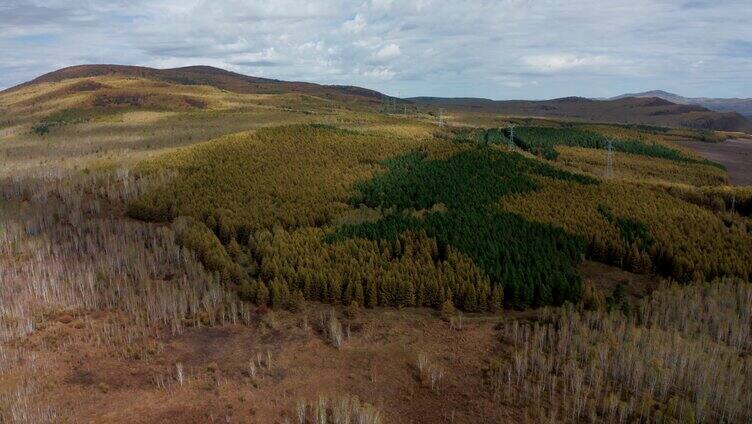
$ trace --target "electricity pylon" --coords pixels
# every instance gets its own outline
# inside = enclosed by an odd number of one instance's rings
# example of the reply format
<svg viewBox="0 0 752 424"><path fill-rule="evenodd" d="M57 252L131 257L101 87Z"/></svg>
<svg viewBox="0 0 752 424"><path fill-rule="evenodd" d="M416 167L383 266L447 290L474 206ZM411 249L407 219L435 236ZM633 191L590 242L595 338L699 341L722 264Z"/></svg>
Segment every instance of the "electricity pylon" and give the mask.
<svg viewBox="0 0 752 424"><path fill-rule="evenodd" d="M511 151L515 148L514 137L514 129L516 125L513 123L509 125L510 133L510 135L508 139L508 147Z"/></svg>

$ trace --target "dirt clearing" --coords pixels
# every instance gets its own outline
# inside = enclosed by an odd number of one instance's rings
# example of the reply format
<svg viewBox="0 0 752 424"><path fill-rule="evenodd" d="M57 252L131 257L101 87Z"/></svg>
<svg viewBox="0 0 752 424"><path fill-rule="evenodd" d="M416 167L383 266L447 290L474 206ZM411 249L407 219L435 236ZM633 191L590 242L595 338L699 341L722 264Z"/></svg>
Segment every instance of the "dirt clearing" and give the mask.
<svg viewBox="0 0 752 424"><path fill-rule="evenodd" d="M729 140L721 143L713 143L694 141L685 141L680 144L689 147L708 159L724 165L727 169L731 183L735 185L752 185L752 141L738 140Z"/></svg>

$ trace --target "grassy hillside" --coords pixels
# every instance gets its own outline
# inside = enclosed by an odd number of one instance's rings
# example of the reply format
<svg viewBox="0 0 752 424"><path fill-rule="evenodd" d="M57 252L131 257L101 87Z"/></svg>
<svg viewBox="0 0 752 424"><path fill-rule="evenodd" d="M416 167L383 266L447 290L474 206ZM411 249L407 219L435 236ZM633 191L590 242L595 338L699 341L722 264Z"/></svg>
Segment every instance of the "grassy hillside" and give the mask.
<svg viewBox="0 0 752 424"><path fill-rule="evenodd" d="M403 117L389 116L371 112L374 107L348 94L348 101L334 101L320 93L285 89L282 94L254 94L232 92L209 85L184 84L136 75L132 73L121 74L115 72L91 77L80 77L75 73L58 79L43 80L0 93L0 137L4 140L0 145L0 159L5 163L0 172L24 172L43 163L58 165L64 163L66 168L85 167L94 162L113 166L148 155L151 151L206 141L226 134L268 126L301 123L326 123L369 130L397 131L423 138L431 131L430 116L412 115L417 118L408 124Z"/></svg>
<svg viewBox="0 0 752 424"><path fill-rule="evenodd" d="M721 112L737 112L747 117L752 116L752 99L738 98L690 98L667 92L660 90L654 90L640 93L630 93L614 97L613 99L628 97L655 97L662 98L676 104L695 104L713 110Z"/></svg>
<svg viewBox="0 0 752 424"><path fill-rule="evenodd" d="M567 422L749 422L752 408L750 281L752 274L752 188L728 185L728 170L683 147L683 139L715 144L726 135L704 130L564 121L451 110L442 126L435 114L381 109L357 88L303 85L251 78L204 68L157 71L144 68L90 67L66 69L0 95L0 422L272 422L289 423L337 422ZM613 175L605 178L606 140L613 140Z"/></svg>
<svg viewBox="0 0 752 424"><path fill-rule="evenodd" d="M80 65L57 70L5 91L11 92L41 84L56 83L74 79L110 77L145 79L173 84L193 86L209 86L226 91L243 94L271 94L302 93L346 102L377 103L381 101L381 93L359 87L326 85L302 82L292 82L248 76L208 66L193 66L170 69L158 69L134 66L116 65Z"/></svg>
<svg viewBox="0 0 752 424"><path fill-rule="evenodd" d="M351 86L323 85L303 82L293 82L248 76L208 66L194 66L170 69L158 69L134 66L114 65L79 65L54 71L0 93L0 99L22 91L34 90L41 87L58 85L70 81L83 81L78 89L89 91L96 89L96 80L112 78L148 80L175 86L200 87L212 87L224 92L239 94L258 94L279 95L292 93L320 98L328 102L336 102L357 109L384 109L383 100L393 101L413 111L422 110L437 112L439 108L449 109L453 113L475 115L489 114L494 115L545 117L583 121L607 122L627 124L643 124L747 133L752 133L752 123L741 114L730 112L715 112L696 105L677 104L658 98L643 98L631 97L603 101L572 97L540 101L493 101L486 99L451 99L423 97L404 100L395 99L370 89Z"/></svg>

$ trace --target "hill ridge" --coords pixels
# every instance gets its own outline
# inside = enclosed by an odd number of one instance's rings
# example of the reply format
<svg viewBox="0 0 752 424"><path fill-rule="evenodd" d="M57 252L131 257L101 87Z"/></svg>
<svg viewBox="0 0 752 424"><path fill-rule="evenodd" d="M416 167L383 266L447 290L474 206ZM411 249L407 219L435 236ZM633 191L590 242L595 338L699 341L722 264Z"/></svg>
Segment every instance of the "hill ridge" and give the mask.
<svg viewBox="0 0 752 424"><path fill-rule="evenodd" d="M341 100L351 100L353 95L361 100L380 101L382 93L367 88L345 85L324 85L315 83L298 81L289 81L251 76L207 65L196 65L181 67L160 69L142 66L111 64L87 64L66 67L44 74L29 81L1 91L0 94L8 93L37 84L59 82L67 79L112 76L136 77L154 79L174 83L190 85L198 84L211 86L228 91L246 94L280 94L288 92L297 92L337 98Z"/></svg>
<svg viewBox="0 0 752 424"><path fill-rule="evenodd" d="M717 112L700 105L689 103L678 103L665 99L671 93L655 91L656 96L641 97L637 96L614 99L592 99L575 96L546 100L496 100L467 97L453 98L431 97L417 97L395 100L412 102L430 108L444 107L457 110L468 109L494 114L556 118L567 118L593 122L603 122L627 124L644 124L671 127L687 127L712 130L734 131L752 133L752 123L744 115L734 112ZM92 65L76 65L56 70L0 92L4 94L37 84L59 82L67 79L109 76L119 76L143 78L183 85L204 85L239 94L280 94L295 93L306 94L347 103L361 103L375 107L381 104L383 98L393 98L371 89L349 85L324 85L310 82L288 81L251 76L207 65L199 65L162 69L139 66L111 64L96 64Z"/></svg>
<svg viewBox="0 0 752 424"><path fill-rule="evenodd" d="M740 97L728 98L696 97L687 97L663 90L651 90L649 91L634 93L628 93L606 99L609 100L616 100L629 97L641 98L648 97L657 97L677 104L694 105L698 105L710 110L721 112L736 112L747 117L752 117L752 98L738 98Z"/></svg>
<svg viewBox="0 0 752 424"><path fill-rule="evenodd" d="M625 97L617 99L592 99L574 96L549 100L495 100L484 98L470 98L414 97L406 99L425 106L440 107L462 111L470 110L505 115L552 118L570 118L593 122L629 124L644 124L669 127L687 127L699 129L746 132L752 134L752 122L744 116L736 112L718 112L702 106L693 104L678 104L659 97Z"/></svg>

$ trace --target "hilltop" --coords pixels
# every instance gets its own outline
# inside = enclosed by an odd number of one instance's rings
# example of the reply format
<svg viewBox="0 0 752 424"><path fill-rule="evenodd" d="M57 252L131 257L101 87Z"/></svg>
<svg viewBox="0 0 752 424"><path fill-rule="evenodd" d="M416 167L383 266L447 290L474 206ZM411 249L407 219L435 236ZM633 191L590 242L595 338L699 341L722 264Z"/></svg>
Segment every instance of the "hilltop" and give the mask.
<svg viewBox="0 0 752 424"><path fill-rule="evenodd" d="M722 112L736 112L747 117L752 117L752 99L742 98L708 98L704 97L694 98L686 97L676 94L660 90L654 90L638 93L630 93L617 96L611 98L608 100L616 100L629 97L640 98L651 97L664 99L676 104L693 105L698 105L713 111Z"/></svg>
<svg viewBox="0 0 752 424"><path fill-rule="evenodd" d="M218 68L209 66L192 66L168 69L159 69L137 66L101 64L81 65L68 67L45 74L32 80L0 92L1 94L44 83L54 83L70 79L100 77L125 77L149 79L184 85L205 85L236 93L247 94L279 94L293 92L312 94L324 97L332 97L342 100L349 97L356 97L361 100L380 101L381 93L360 87L331 85L323 85L305 82L294 82L248 76Z"/></svg>

